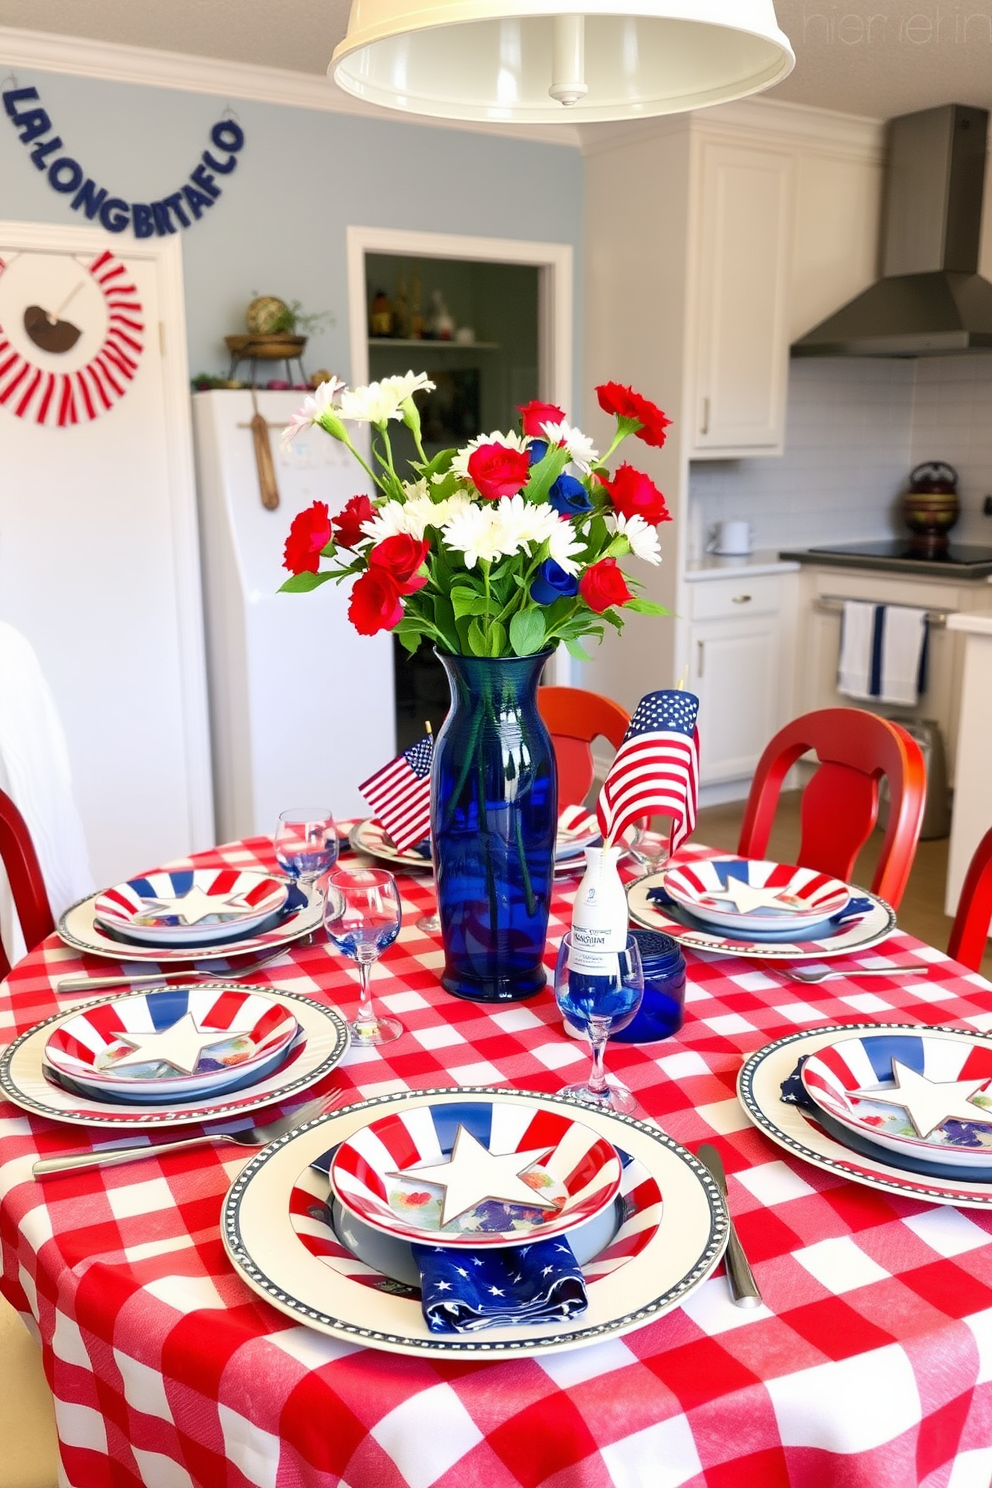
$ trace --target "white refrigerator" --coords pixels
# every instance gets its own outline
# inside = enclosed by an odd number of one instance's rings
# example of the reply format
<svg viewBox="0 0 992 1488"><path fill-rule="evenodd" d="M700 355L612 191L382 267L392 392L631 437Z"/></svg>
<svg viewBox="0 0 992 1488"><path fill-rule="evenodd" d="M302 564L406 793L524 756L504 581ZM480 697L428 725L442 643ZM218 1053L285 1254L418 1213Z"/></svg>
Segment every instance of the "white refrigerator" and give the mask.
<svg viewBox="0 0 992 1488"><path fill-rule="evenodd" d="M328 582L309 594L281 594L283 546L293 517L316 500L325 501L332 517L353 494L369 490L367 478L345 448L318 428L297 435L287 452L280 449L281 431L306 394L299 392L257 392L258 409L267 421L279 500L276 510L263 507L251 425L254 410L250 391L220 390L196 394L193 399L216 817L220 841L273 832L279 811L295 806L328 805L337 818L369 814L357 785L396 752L392 636L360 637L346 616L351 583Z"/></svg>

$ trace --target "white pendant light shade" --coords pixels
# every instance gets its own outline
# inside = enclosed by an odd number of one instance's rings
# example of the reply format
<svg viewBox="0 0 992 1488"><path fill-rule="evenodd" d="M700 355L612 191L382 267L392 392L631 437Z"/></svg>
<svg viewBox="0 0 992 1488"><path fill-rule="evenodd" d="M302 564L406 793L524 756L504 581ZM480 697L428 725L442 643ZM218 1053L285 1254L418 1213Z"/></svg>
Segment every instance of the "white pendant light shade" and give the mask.
<svg viewBox="0 0 992 1488"><path fill-rule="evenodd" d="M770 86L790 73L795 59L788 39L777 26L772 0L418 0L353 0L347 35L336 49L328 71L342 89L367 102L407 112L454 119L566 123L627 119L685 111L738 98Z"/></svg>

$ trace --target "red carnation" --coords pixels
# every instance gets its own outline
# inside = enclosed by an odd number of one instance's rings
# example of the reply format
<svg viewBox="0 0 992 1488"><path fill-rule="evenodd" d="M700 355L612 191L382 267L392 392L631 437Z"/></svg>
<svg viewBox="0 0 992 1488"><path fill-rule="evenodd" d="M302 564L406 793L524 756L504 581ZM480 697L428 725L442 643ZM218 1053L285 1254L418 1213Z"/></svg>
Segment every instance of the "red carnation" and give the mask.
<svg viewBox="0 0 992 1488"><path fill-rule="evenodd" d="M408 534L398 534L382 540L369 553L369 564L388 573L394 580L401 595L413 593L427 585L427 576L417 575L417 570L424 564L429 550L429 544L426 540L418 541Z"/></svg>
<svg viewBox="0 0 992 1488"><path fill-rule="evenodd" d="M382 630L390 630L402 619L403 612L398 586L392 576L382 568L373 567L358 577L353 587L348 612L349 618L359 634L371 636Z"/></svg>
<svg viewBox="0 0 992 1488"><path fill-rule="evenodd" d="M664 496L647 475L625 462L616 469L612 480L605 479L601 482L609 493L615 511L624 517L641 516L651 527L672 519Z"/></svg>
<svg viewBox="0 0 992 1488"><path fill-rule="evenodd" d="M528 452L516 450L494 443L481 446L474 450L468 462L468 475L483 498L493 500L514 495L520 491L526 483L529 475L530 464Z"/></svg>
<svg viewBox="0 0 992 1488"><path fill-rule="evenodd" d="M546 436L543 429L543 424L547 423L560 424L566 420L566 414L554 404L537 401L532 401L526 405L518 406L524 435L544 440Z"/></svg>
<svg viewBox="0 0 992 1488"><path fill-rule="evenodd" d="M633 597L614 558L606 558L590 566L579 581L579 593L589 608L598 614L615 605L623 605Z"/></svg>
<svg viewBox="0 0 992 1488"><path fill-rule="evenodd" d="M331 530L328 507L324 502L317 501L293 518L289 535L284 548L284 565L291 573L318 572L321 552L331 539Z"/></svg>
<svg viewBox="0 0 992 1488"><path fill-rule="evenodd" d="M351 497L342 510L333 520L334 538L337 546L352 549L367 536L361 531L361 524L374 517L375 509L367 495L362 494Z"/></svg>
<svg viewBox="0 0 992 1488"><path fill-rule="evenodd" d="M664 445L666 438L665 432L671 421L656 405L629 387L612 381L596 388L599 404L604 411L623 420L635 421L640 425L633 432L646 443L659 448Z"/></svg>

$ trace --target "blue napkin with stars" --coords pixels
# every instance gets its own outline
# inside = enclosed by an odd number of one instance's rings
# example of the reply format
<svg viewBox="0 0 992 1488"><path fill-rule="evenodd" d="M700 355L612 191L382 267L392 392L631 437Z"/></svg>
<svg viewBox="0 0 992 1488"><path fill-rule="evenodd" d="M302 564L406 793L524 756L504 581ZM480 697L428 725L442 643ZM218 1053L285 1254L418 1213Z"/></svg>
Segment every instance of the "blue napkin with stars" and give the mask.
<svg viewBox="0 0 992 1488"><path fill-rule="evenodd" d="M557 1235L522 1246L479 1251L414 1244L410 1247L420 1268L423 1314L431 1331L437 1333L466 1333L503 1325L564 1322L584 1312L588 1305L584 1279L567 1239Z"/></svg>

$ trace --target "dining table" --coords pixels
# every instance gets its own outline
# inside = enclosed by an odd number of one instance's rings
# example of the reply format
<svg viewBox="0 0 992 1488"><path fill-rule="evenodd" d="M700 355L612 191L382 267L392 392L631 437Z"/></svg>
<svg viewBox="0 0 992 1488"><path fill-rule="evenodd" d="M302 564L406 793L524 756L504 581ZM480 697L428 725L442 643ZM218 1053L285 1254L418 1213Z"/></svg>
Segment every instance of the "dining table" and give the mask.
<svg viewBox="0 0 992 1488"><path fill-rule="evenodd" d="M54 1405L66 1488L704 1488L987 1488L992 1477L992 1207L956 1207L856 1182L772 1141L751 1119L735 1088L743 1060L772 1041L841 1023L951 1026L984 1035L992 1029L992 984L898 928L879 945L839 961L846 975L806 986L789 979L780 962L689 951L684 1026L650 1046L610 1041L607 1066L634 1091L645 1117L689 1150L715 1145L728 1173L729 1207L764 1299L754 1308L733 1305L722 1263L677 1306L640 1326L566 1351L502 1359L413 1357L320 1332L252 1290L232 1264L220 1234L224 1196L253 1154L217 1144L36 1180L31 1167L39 1156L120 1143L120 1133L62 1123L0 1103L0 1234L3 1293L39 1338ZM404 1035L383 1047L354 1047L316 1089L357 1103L407 1090L496 1086L552 1094L585 1072L589 1048L565 1033L552 991L556 946L569 926L577 878L556 879L548 935L549 986L525 1002L487 1005L454 998L441 988L442 941L416 926L434 902L430 875L395 868L405 911L402 931L373 970L375 1004L402 1019ZM0 1043L86 997L58 995L55 982L73 973L112 974L114 962L78 952L53 934L17 964L0 990ZM359 1004L356 971L320 934L252 973L246 981L333 1005L349 1018ZM274 868L272 841L260 836L201 853L176 866ZM920 962L926 974L860 977L857 972ZM685 845L682 861L713 855L705 845ZM152 1132L138 1139L152 1145L173 1134Z"/></svg>

